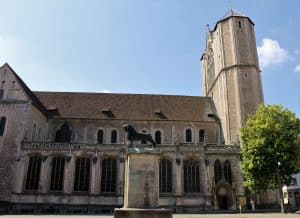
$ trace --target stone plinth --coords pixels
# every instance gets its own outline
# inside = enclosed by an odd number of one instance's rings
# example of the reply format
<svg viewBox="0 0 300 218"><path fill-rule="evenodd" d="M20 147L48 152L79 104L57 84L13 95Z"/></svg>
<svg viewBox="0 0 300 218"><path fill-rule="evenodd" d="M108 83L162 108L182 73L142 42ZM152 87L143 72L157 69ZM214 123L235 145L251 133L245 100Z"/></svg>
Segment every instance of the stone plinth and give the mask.
<svg viewBox="0 0 300 218"><path fill-rule="evenodd" d="M159 151L155 149L147 148L128 148L127 158L125 164L125 177L124 200L124 208L114 210L114 217L117 218L171 218L173 213L168 209L159 209L158 201L159 195Z"/></svg>
<svg viewBox="0 0 300 218"><path fill-rule="evenodd" d="M119 209L115 209L114 212L114 218L172 218L172 215L170 210L168 209L146 209L128 208L123 208Z"/></svg>

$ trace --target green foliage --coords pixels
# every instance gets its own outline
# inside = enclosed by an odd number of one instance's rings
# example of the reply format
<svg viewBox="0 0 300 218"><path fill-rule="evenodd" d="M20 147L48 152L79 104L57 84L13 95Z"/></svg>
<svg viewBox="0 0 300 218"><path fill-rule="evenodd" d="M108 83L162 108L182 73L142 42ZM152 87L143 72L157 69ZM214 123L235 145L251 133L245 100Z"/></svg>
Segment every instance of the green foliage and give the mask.
<svg viewBox="0 0 300 218"><path fill-rule="evenodd" d="M279 173L280 179L283 184L289 185L291 181L291 175L299 171L300 163L300 142L299 138L300 134L300 123L293 112L276 105L265 106L261 105L258 109L255 115L251 116L247 121L246 126L241 130L243 143L242 148L242 168L245 180L245 186L252 190L265 190L277 188L277 172Z"/></svg>

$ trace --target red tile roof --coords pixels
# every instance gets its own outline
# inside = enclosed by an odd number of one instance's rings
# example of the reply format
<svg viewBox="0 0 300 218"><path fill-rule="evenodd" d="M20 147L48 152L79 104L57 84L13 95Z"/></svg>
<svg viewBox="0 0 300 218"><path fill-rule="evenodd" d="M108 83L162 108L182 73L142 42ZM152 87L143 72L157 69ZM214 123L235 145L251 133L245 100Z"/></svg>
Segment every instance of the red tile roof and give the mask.
<svg viewBox="0 0 300 218"><path fill-rule="evenodd" d="M210 97L181 96L165 95L130 94L87 93L56 92L33 92L47 108L53 110L56 108L59 116L67 118L82 118L113 119L136 120L165 120L198 121L213 121L213 119L207 116L210 114L215 114L214 104ZM162 112L161 117L154 113L158 110ZM112 116L104 112L110 110Z"/></svg>

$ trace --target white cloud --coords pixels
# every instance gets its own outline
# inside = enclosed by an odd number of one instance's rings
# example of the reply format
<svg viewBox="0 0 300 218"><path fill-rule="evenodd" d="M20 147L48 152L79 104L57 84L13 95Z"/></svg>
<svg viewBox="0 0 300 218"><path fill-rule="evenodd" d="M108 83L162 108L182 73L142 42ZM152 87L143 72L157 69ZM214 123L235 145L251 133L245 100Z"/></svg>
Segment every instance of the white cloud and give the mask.
<svg viewBox="0 0 300 218"><path fill-rule="evenodd" d="M272 39L266 38L264 38L261 46L258 46L257 48L260 64L261 67L264 68L268 67L272 65L276 65L280 64L284 62L288 59L288 51L280 47L278 41Z"/></svg>
<svg viewBox="0 0 300 218"><path fill-rule="evenodd" d="M294 72L300 72L300 64L296 65L296 66L294 70Z"/></svg>

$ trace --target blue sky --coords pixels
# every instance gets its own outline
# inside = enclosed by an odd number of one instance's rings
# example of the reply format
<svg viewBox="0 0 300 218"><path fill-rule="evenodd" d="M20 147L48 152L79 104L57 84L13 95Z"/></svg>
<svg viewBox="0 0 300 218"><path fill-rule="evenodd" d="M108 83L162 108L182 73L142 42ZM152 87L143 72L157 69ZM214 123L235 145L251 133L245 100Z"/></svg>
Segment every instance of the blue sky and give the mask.
<svg viewBox="0 0 300 218"><path fill-rule="evenodd" d="M201 69L199 60L205 45L206 24L214 25L216 21L227 13L229 0L213 0L208 1L192 0L104 0L86 1L66 0L32 1L0 0L1 9L0 18L0 64L8 62L23 79L32 90L133 93L143 93L189 95L201 95ZM296 0L277 1L271 0L233 0L232 5L234 9L251 18L255 24L256 39L261 63L265 104L281 104L295 112L300 118L300 22L300 1Z"/></svg>

